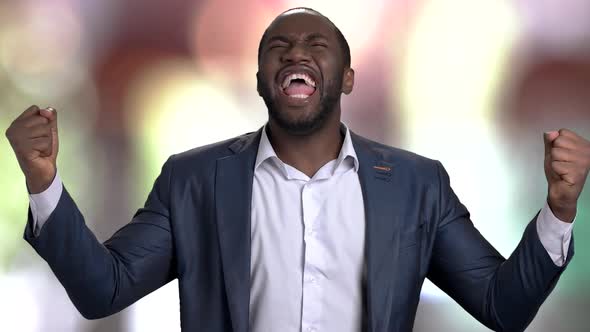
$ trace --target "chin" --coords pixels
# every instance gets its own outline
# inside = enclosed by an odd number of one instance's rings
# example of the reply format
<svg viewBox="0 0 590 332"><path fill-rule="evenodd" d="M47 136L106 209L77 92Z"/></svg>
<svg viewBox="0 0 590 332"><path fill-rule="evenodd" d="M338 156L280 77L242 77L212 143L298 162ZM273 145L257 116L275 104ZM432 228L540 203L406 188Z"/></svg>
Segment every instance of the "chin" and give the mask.
<svg viewBox="0 0 590 332"><path fill-rule="evenodd" d="M311 114L299 109L280 110L270 111L269 109L269 116L276 124L291 135L295 135L302 136L311 134L323 127L327 119L327 114L323 114L322 110L316 108ZM292 114L295 112L299 112L299 114Z"/></svg>

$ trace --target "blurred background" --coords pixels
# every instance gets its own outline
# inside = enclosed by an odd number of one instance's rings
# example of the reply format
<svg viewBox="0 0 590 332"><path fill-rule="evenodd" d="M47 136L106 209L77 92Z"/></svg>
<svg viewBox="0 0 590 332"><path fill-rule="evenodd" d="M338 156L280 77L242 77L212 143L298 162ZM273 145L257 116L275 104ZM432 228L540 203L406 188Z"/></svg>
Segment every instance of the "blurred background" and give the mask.
<svg viewBox="0 0 590 332"><path fill-rule="evenodd" d="M476 227L506 257L515 248L527 223L545 203L546 182L543 170L543 131L567 127L590 139L590 0L372 0L354 1L332 0L301 1L289 0L124 0L1 0L0 5L0 127L3 131L30 104L59 109L60 145L58 165L62 179L98 237L103 240L127 222L144 201L164 160L171 154L258 129L266 121L266 108L256 92L257 46L264 29L277 14L291 7L309 6L325 14L339 26L351 45L356 81L354 92L343 99L343 121L359 134L442 161L461 200L470 209ZM44 261L22 239L28 202L24 179L4 134L0 146L0 331L180 331L177 283L172 282L118 314L103 320L84 321ZM577 255L527 331L589 331L590 319L586 309L590 304L590 191L587 187L581 198L575 231ZM441 291L426 282L414 331L488 331Z"/></svg>

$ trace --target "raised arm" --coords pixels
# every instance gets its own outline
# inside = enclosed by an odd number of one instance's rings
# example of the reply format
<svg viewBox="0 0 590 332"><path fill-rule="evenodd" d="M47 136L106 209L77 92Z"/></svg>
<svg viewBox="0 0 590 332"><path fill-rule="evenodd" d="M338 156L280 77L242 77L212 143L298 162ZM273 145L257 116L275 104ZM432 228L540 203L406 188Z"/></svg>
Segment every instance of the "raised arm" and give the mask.
<svg viewBox="0 0 590 332"><path fill-rule="evenodd" d="M33 233L34 219L30 209L24 237L48 264L66 290L71 300L83 316L89 319L101 318L119 311L176 277L173 245L169 217L169 187L171 167L168 161L163 167L143 208L138 210L130 223L122 228L102 245L85 224L84 218L66 189L62 190L57 204L37 234ZM33 105L14 121L6 132L27 180L27 185L31 194L39 194L49 188L56 174L56 159L58 150L57 127L57 115L55 111L40 110Z"/></svg>
<svg viewBox="0 0 590 332"><path fill-rule="evenodd" d="M439 220L428 277L482 323L496 331L523 331L532 320L543 302L555 286L558 279L573 256L573 239L563 235L566 256L561 259L552 259L551 241L541 241L550 238L552 234L545 233L541 238L539 232L559 232L564 227L546 227L560 223L572 222L575 216L577 203L590 167L590 143L567 129L545 134L545 169L548 182L548 196L546 208L529 223L517 248L506 261L473 226L467 210L460 202L450 187L448 175L439 164L439 195L438 208Z"/></svg>

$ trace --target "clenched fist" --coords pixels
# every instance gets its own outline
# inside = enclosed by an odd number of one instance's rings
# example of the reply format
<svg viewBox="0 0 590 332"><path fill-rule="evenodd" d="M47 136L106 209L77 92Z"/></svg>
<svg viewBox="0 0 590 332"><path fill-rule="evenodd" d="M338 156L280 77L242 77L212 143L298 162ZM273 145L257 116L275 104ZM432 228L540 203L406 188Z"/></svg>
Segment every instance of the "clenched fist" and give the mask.
<svg viewBox="0 0 590 332"><path fill-rule="evenodd" d="M29 192L33 194L41 192L49 187L55 176L57 168L56 161L58 150L57 114L55 110L50 108L46 109L40 109L36 106L31 106L18 117L12 123L6 131L6 135L14 151L20 166L25 176Z"/></svg>
<svg viewBox="0 0 590 332"><path fill-rule="evenodd" d="M572 222L575 217L577 208L577 201L581 193L590 169L590 142L571 131L566 129L560 129L562 130L549 132L544 134L545 148L545 172L549 186L548 193L548 203L555 216L561 220L567 222Z"/></svg>

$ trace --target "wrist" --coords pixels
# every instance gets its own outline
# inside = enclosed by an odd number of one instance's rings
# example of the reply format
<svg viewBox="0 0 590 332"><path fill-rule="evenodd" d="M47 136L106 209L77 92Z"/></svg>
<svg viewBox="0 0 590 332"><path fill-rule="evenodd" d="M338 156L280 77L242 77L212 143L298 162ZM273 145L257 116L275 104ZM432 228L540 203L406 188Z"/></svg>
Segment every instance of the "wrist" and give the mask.
<svg viewBox="0 0 590 332"><path fill-rule="evenodd" d="M26 176L26 184L29 194L38 194L48 189L52 183L55 177L56 172L54 170L53 174L50 174L42 176Z"/></svg>
<svg viewBox="0 0 590 332"><path fill-rule="evenodd" d="M577 204L558 204L548 199L548 203L549 207L555 216L555 217L564 222L569 223L573 222L577 213Z"/></svg>

